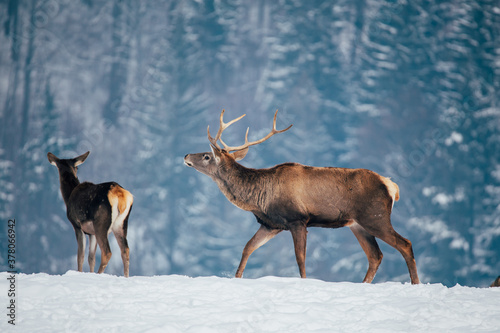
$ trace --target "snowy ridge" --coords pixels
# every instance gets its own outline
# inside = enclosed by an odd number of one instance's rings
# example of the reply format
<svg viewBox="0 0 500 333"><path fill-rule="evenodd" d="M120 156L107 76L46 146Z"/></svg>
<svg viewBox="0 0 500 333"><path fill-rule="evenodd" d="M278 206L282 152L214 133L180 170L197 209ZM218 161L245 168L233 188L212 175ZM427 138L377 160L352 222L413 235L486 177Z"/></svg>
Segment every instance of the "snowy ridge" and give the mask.
<svg viewBox="0 0 500 333"><path fill-rule="evenodd" d="M31 274L17 274L18 303L16 326L17 331L30 332L249 332L452 332L495 332L500 328L500 288L476 288L457 286L449 288L439 284L410 285L392 282L376 284L334 283L311 279L266 277L258 279L234 279L214 277L158 276L151 277L137 276L129 278L68 271L65 275ZM0 321L0 332L14 331L5 318ZM7 273L1 272L0 277L2 290L6 290Z"/></svg>

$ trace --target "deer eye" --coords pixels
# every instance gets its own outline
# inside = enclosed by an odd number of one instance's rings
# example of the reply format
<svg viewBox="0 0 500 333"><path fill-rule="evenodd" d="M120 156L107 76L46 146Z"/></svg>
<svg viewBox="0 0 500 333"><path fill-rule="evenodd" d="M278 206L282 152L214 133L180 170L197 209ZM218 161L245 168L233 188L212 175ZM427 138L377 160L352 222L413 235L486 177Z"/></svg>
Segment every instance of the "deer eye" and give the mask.
<svg viewBox="0 0 500 333"><path fill-rule="evenodd" d="M210 156L208 155L204 155L203 159L206 160L210 160Z"/></svg>

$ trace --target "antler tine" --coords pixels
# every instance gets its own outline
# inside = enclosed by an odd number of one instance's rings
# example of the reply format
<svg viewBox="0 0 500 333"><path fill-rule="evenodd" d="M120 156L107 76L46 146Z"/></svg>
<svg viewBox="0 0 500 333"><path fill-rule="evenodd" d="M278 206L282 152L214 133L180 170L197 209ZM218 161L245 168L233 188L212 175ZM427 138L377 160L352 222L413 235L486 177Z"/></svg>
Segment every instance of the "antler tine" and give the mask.
<svg viewBox="0 0 500 333"><path fill-rule="evenodd" d="M218 148L219 149L221 149L219 145L218 146L217 141L221 141L225 148L226 146L221 139L222 132L228 127L232 124L238 121L246 115L245 113L241 116L228 122L229 123L224 123L223 118L224 112L225 114L225 109L223 109L220 115L220 120L219 129L217 133L215 138L211 137L209 130L209 125L207 128L207 132L208 138L212 145Z"/></svg>
<svg viewBox="0 0 500 333"><path fill-rule="evenodd" d="M281 130L277 130L276 127L276 121L277 117L278 109L277 109L274 116L273 123L273 135L275 134L284 132L291 128L294 125L292 124L285 129Z"/></svg>
<svg viewBox="0 0 500 333"><path fill-rule="evenodd" d="M276 122L278 110L276 110L273 120L273 129L263 138L262 139L251 142L248 141L248 135L249 129L248 127L246 132L245 139L245 144L244 144L240 146L231 147L226 145L222 140L220 140L223 145L224 145L224 149L227 151L236 151L246 149L251 146L259 144L267 140L274 135L280 133L284 132L290 129L293 125L293 124L282 130L277 130L276 127Z"/></svg>
<svg viewBox="0 0 500 333"><path fill-rule="evenodd" d="M241 150L239 149L234 149L226 144L222 139L221 137L219 140L223 145L225 150L228 151ZM249 126L246 131L245 140L245 144L248 143L248 140Z"/></svg>

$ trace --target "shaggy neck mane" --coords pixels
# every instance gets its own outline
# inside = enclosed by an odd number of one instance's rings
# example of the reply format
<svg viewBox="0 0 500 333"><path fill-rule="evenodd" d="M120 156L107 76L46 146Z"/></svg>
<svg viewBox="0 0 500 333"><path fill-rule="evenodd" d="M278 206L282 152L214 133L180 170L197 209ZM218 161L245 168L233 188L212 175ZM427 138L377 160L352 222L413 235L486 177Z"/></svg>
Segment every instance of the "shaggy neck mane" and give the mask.
<svg viewBox="0 0 500 333"><path fill-rule="evenodd" d="M258 209L262 209L265 202L266 184L263 170L259 170L247 168L234 161L231 165L223 164L220 165L219 174L220 178L216 179L219 188L228 199L231 202L238 207L245 210L250 211Z"/></svg>

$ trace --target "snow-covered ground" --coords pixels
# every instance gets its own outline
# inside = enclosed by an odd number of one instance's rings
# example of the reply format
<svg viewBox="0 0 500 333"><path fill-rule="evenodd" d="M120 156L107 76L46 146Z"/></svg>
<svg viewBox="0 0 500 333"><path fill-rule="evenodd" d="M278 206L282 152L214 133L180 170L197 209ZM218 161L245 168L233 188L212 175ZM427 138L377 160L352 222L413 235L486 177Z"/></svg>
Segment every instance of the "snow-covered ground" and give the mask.
<svg viewBox="0 0 500 333"><path fill-rule="evenodd" d="M500 332L500 288L474 288L458 286L448 288L440 284L415 285L396 283L365 284L324 282L312 279L266 277L258 279L236 279L213 277L159 276L149 277L136 276L128 278L70 271L61 276L42 274L16 274L16 313L15 328L8 324L8 304L9 274L5 272L0 273L0 282L3 314L0 323L0 332L83 332L326 332Z"/></svg>

